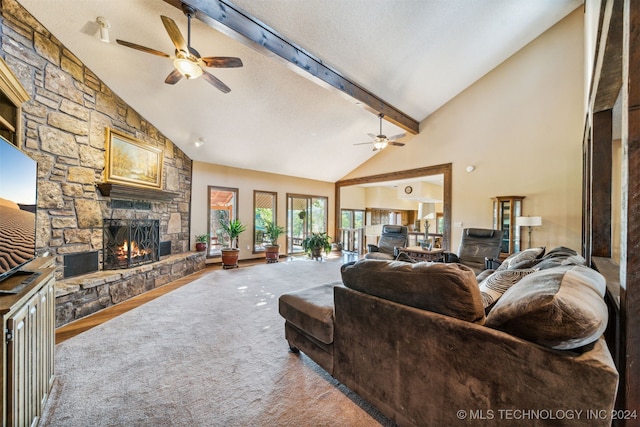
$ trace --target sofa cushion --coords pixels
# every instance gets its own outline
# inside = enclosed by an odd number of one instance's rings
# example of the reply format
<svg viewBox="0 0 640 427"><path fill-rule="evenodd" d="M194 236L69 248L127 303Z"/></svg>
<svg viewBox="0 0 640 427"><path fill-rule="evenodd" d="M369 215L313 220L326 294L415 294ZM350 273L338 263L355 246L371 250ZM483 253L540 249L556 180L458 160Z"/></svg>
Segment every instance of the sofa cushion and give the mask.
<svg viewBox="0 0 640 427"><path fill-rule="evenodd" d="M526 276L504 293L489 313L486 322L487 326L551 348L563 350L578 348L596 341L605 330L608 318L607 308L604 299L606 284L601 274L585 266L565 266L536 272Z"/></svg>
<svg viewBox="0 0 640 427"><path fill-rule="evenodd" d="M531 248L518 252L512 254L503 261L497 269L499 271L511 269L524 269L533 267L544 254L545 252L545 247L534 247L536 248Z"/></svg>
<svg viewBox="0 0 640 427"><path fill-rule="evenodd" d="M549 251L540 259L536 265L536 269L540 270L552 268L559 266L574 265L587 265L586 260L574 250L566 247L557 247Z"/></svg>
<svg viewBox="0 0 640 427"><path fill-rule="evenodd" d="M507 290L518 282L527 275L537 271L531 268L529 269L519 269L496 271L481 281L479 285L482 299L485 309L495 303Z"/></svg>
<svg viewBox="0 0 640 427"><path fill-rule="evenodd" d="M333 291L335 286L342 286L341 282L337 281L321 285L284 294L279 297L279 312L282 317L299 329L325 344L329 344L333 343L334 324L334 306Z"/></svg>
<svg viewBox="0 0 640 427"><path fill-rule="evenodd" d="M343 265L341 269L343 282L345 286L368 294L413 307L446 315L467 321L481 324L486 320L479 289L473 270L464 265L426 262L410 263L399 261L364 260Z"/></svg>

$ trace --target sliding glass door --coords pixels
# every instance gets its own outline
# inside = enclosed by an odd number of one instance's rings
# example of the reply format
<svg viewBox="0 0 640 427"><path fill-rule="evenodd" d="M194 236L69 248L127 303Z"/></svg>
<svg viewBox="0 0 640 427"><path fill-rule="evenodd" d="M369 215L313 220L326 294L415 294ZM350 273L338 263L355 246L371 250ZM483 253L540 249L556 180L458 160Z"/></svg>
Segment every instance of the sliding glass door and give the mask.
<svg viewBox="0 0 640 427"><path fill-rule="evenodd" d="M302 248L302 241L311 233L327 232L328 204L328 199L325 197L301 195L287 195L287 254L299 254L304 252Z"/></svg>

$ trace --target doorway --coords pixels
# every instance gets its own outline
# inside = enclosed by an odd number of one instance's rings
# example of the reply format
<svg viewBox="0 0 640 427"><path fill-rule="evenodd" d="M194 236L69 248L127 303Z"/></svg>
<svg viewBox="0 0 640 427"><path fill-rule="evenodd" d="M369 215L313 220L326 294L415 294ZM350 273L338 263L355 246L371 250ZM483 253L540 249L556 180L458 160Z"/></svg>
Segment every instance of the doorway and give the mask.
<svg viewBox="0 0 640 427"><path fill-rule="evenodd" d="M437 218L438 232L442 234L442 248L446 250L450 250L451 244L451 233L452 185L452 163L438 165L382 174L343 180L336 182L335 189L336 213L336 232L339 232L338 228L341 223L341 209L343 206L341 203L341 193L343 188L347 187L373 183L382 183L392 181L410 180L411 179L436 175L442 175L443 179L442 189L443 195L441 218Z"/></svg>
<svg viewBox="0 0 640 427"><path fill-rule="evenodd" d="M341 212L340 235L340 241L343 251L352 252L359 255L364 253L364 243L365 211L358 209L342 209Z"/></svg>
<svg viewBox="0 0 640 427"><path fill-rule="evenodd" d="M327 232L328 208L328 201L327 197L303 195L295 195L287 194L287 253L291 255L304 253L302 246L302 241L311 233Z"/></svg>

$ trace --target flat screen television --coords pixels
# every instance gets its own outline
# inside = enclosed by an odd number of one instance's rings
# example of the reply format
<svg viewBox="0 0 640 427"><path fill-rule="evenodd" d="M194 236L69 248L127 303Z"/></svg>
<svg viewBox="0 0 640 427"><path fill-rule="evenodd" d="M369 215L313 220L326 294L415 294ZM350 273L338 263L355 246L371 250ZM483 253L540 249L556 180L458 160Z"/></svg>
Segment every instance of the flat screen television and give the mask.
<svg viewBox="0 0 640 427"><path fill-rule="evenodd" d="M0 136L0 282L18 271L22 266L35 258L36 212L37 182L37 162L31 158L5 139Z"/></svg>

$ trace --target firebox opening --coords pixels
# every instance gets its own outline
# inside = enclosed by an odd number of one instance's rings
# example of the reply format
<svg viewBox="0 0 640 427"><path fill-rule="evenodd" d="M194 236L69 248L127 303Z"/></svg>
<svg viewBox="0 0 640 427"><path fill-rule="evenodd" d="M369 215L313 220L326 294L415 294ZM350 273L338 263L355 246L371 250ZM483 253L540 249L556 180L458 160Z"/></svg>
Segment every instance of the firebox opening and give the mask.
<svg viewBox="0 0 640 427"><path fill-rule="evenodd" d="M103 248L103 270L130 268L137 265L158 261L160 256L159 225L159 220L121 219L106 219L104 223Z"/></svg>

